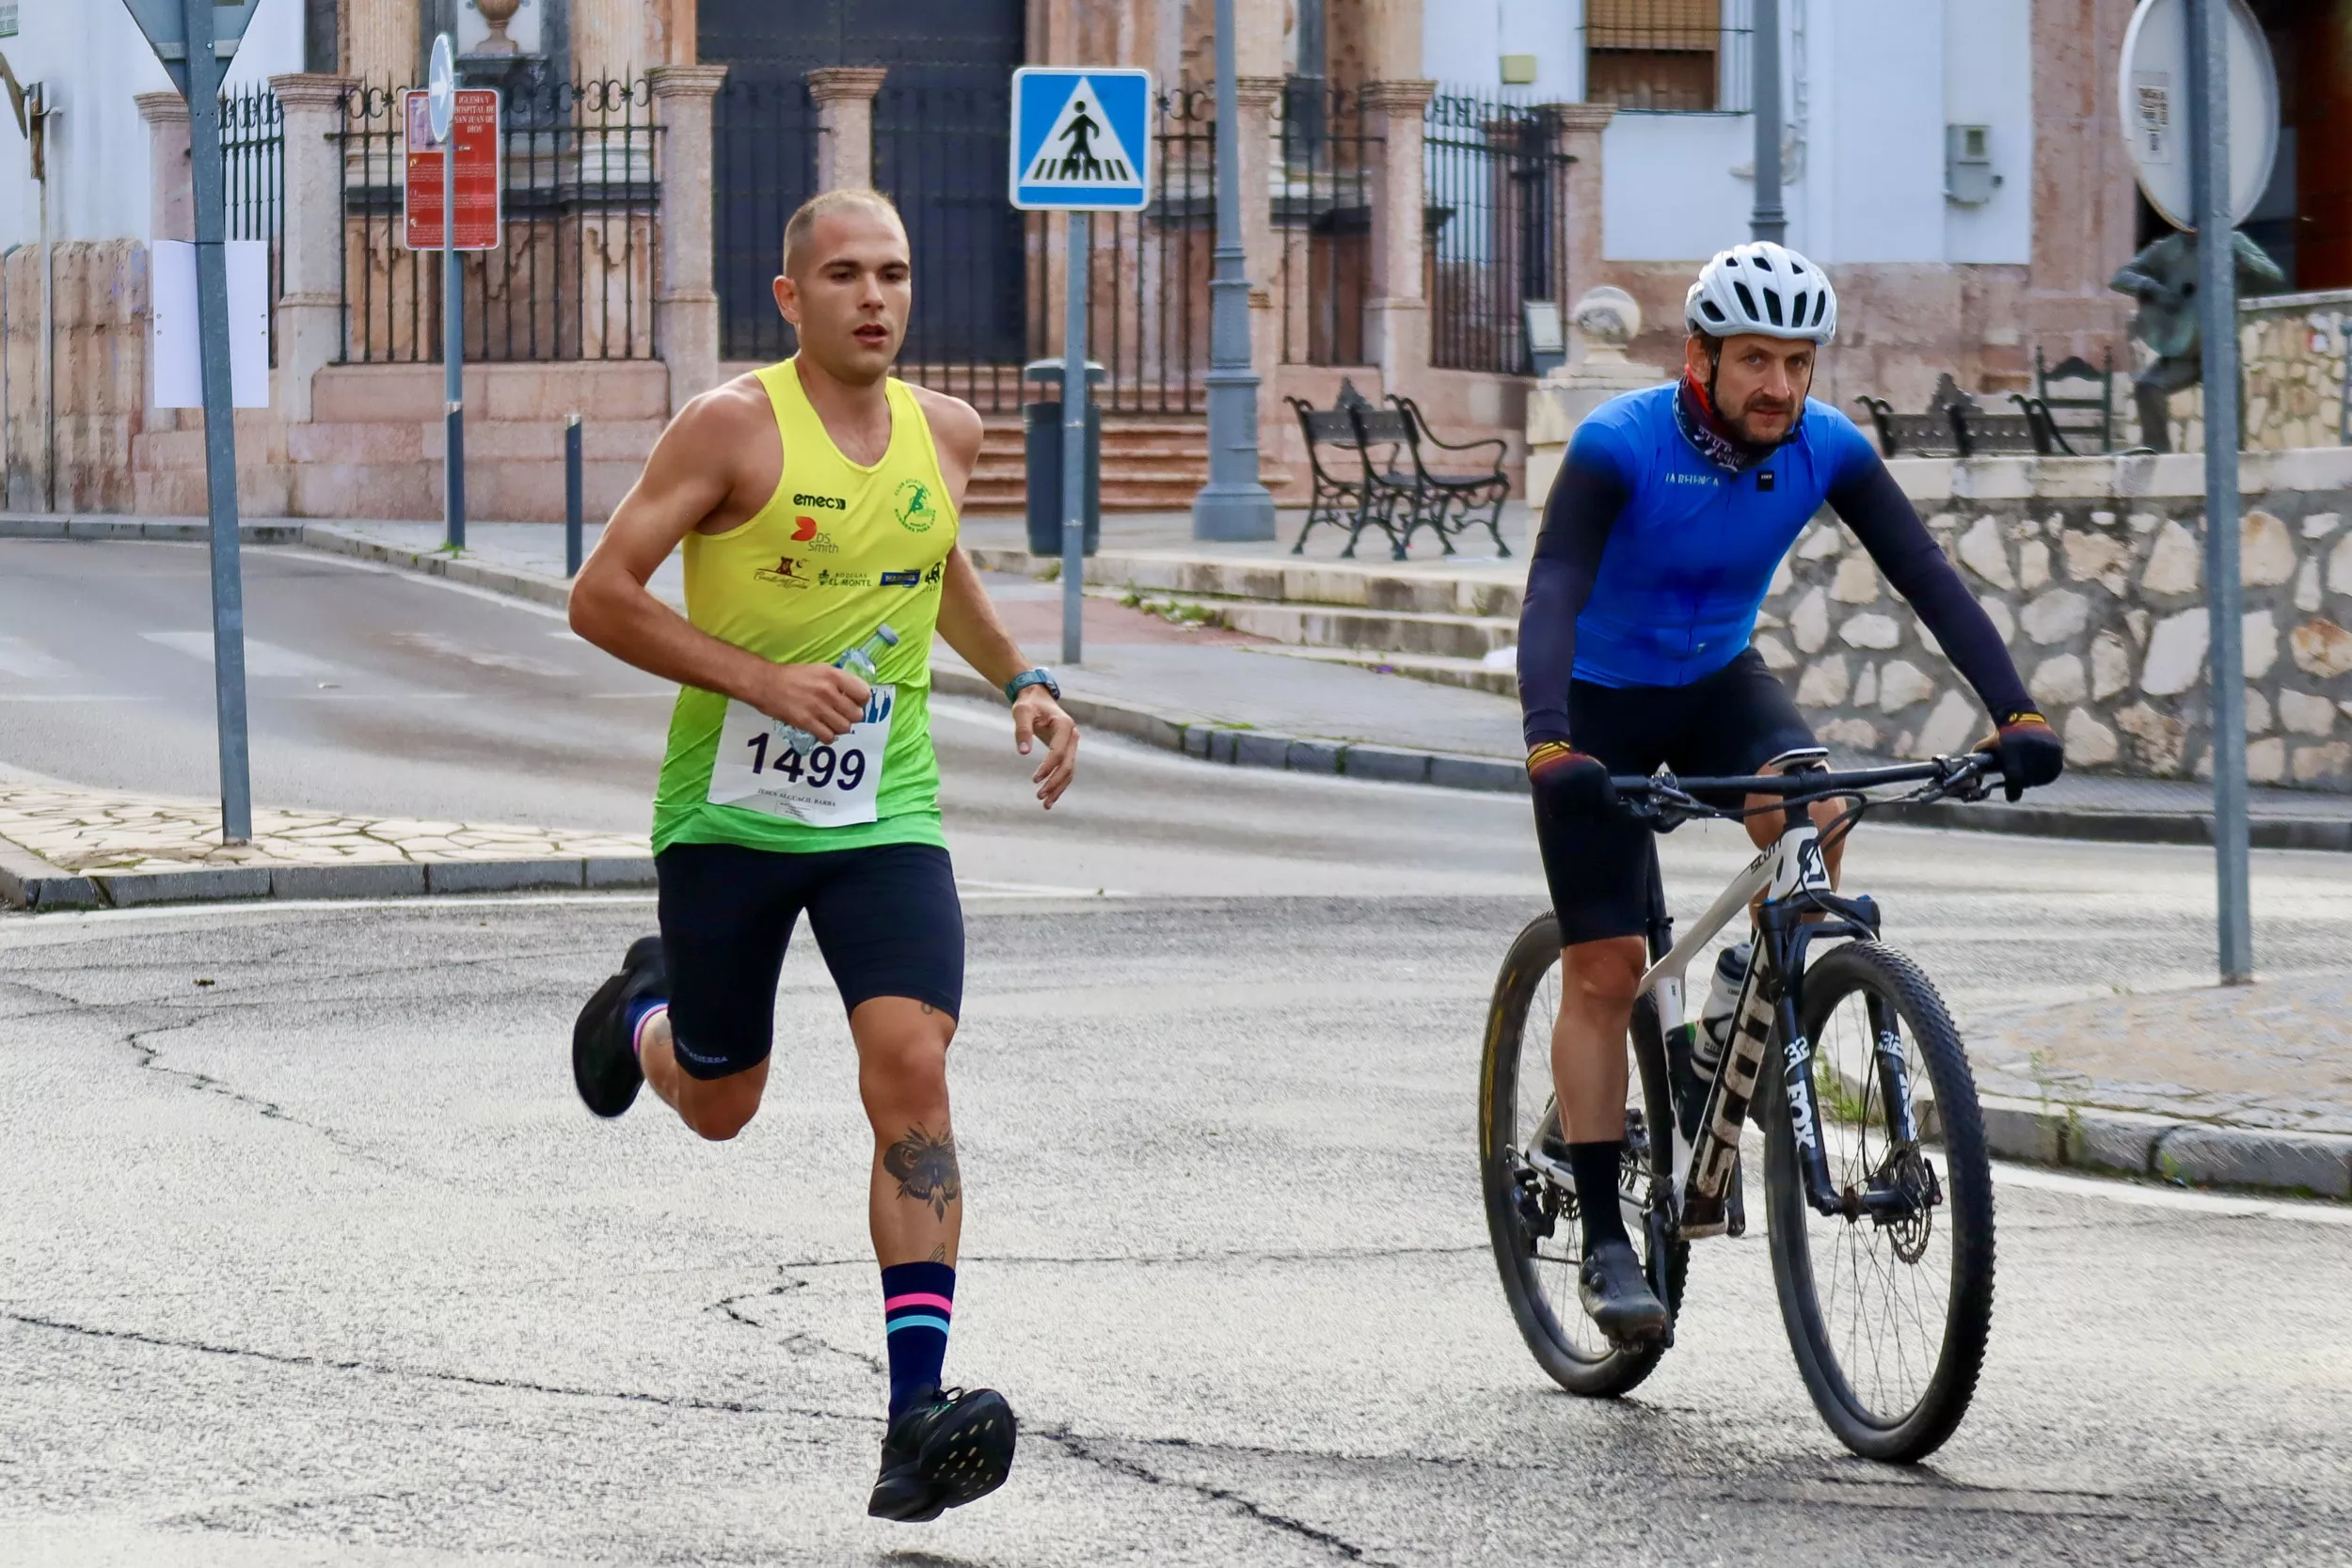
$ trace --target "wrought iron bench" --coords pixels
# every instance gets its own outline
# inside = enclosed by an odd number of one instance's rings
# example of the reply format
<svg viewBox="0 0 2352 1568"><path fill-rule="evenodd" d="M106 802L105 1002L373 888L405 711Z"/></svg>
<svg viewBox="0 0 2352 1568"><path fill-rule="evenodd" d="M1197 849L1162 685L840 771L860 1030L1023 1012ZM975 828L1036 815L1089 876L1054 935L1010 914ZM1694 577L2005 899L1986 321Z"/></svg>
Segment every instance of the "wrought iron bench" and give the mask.
<svg viewBox="0 0 2352 1568"><path fill-rule="evenodd" d="M1310 511L1291 553L1302 555L1308 536L1319 522L1347 529L1348 537L1341 556L1353 558L1359 539L1367 529L1377 529L1388 537L1392 557L1402 559L1405 552L1392 515L1397 498L1411 494L1411 482L1394 471L1401 451L1388 450L1376 462L1358 418L1368 405L1351 386L1343 386L1338 407L1321 411L1296 396L1284 397L1298 416L1307 446L1311 482Z"/></svg>
<svg viewBox="0 0 2352 1568"><path fill-rule="evenodd" d="M1948 374L1942 378L1928 411L1915 415L1897 414L1886 400L1866 394L1857 399L1869 411L1883 455L1962 457L2010 454L2054 455L2069 453L2052 412L2042 399L2015 393L2008 395L2017 413L1986 413L1970 395L1959 390Z"/></svg>
<svg viewBox="0 0 2352 1568"><path fill-rule="evenodd" d="M1413 530L1425 524L1434 528L1447 555L1455 553L1453 538L1483 521L1493 537L1499 556L1507 558L1511 553L1500 531L1500 513L1510 487L1504 464L1508 445L1499 437L1453 444L1437 437L1412 399L1393 394L1389 399L1402 418L1406 441L1419 485L1404 542L1408 546ZM1439 473L1429 468L1425 448L1447 453L1492 451L1492 459L1483 472Z"/></svg>
<svg viewBox="0 0 2352 1568"><path fill-rule="evenodd" d="M2046 366L2042 348L2036 347L2036 399L2042 406L2058 447L2068 455L2085 455L2113 451L2113 350L2104 352L2102 365L2095 367L2080 356L2071 356L2055 366Z"/></svg>

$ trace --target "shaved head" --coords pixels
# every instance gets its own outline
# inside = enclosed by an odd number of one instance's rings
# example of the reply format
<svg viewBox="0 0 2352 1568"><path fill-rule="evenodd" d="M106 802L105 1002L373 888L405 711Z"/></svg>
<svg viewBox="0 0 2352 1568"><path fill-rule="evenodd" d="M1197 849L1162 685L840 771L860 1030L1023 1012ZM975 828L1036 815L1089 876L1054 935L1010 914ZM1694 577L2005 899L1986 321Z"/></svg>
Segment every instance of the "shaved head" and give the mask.
<svg viewBox="0 0 2352 1568"><path fill-rule="evenodd" d="M830 214L850 212L882 214L904 233L903 221L890 198L871 189L837 189L820 193L803 203L790 216L784 230L782 270L787 276L796 276L796 261L805 263L811 255L810 245L818 221Z"/></svg>

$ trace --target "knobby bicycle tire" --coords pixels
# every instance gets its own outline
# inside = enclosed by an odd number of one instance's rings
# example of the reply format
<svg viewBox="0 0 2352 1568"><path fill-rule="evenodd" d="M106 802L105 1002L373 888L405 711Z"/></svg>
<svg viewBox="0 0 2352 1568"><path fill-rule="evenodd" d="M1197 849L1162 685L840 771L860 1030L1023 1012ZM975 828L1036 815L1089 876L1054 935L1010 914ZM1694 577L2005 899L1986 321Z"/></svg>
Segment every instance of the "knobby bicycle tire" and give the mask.
<svg viewBox="0 0 2352 1568"><path fill-rule="evenodd" d="M1766 1180L1771 1248L1783 1319L1804 1383L1824 1421L1849 1449L1865 1457L1895 1463L1916 1462L1947 1442L1969 1408L1989 1338L1994 1292L1994 1245L1992 1181L1978 1096L1961 1039L1931 981L1906 957L1875 942L1855 942L1832 948L1807 968L1802 980L1800 1023L1818 1051L1834 1010L1850 997L1874 992L1891 1006L1929 1072L1933 1101L1923 1101L1914 1081L1914 1105L1931 1104L1932 1126L1920 1129L1940 1144L1942 1203L1930 1210L1930 1224L1947 1227L1948 1238L1931 1237L1918 1260L1894 1259L1908 1270L1938 1243L1948 1244L1952 1274L1944 1299L1944 1339L1913 1405L1898 1413L1870 1409L1841 1365L1822 1305L1808 1227L1846 1225L1849 1251L1872 1235L1868 1217L1850 1222L1820 1216L1806 1200L1787 1096L1776 1075L1759 1091L1766 1106ZM1868 1351L1883 1375L1885 1348L1876 1339L1852 1348ZM1867 1125L1872 1088L1865 1086L1859 1125ZM1893 1291L1898 1276L1872 1265ZM1825 1115L1819 1136L1830 1136ZM1833 1299L1839 1285L1832 1269Z"/></svg>
<svg viewBox="0 0 2352 1568"><path fill-rule="evenodd" d="M1587 1355L1569 1340L1536 1278L1538 1259L1519 1211L1518 1183L1507 1150L1517 1135L1520 1053L1531 1006L1546 973L1561 961L1556 919L1547 913L1520 931L1502 967L1490 1003L1480 1078L1481 1179L1492 1248L1507 1302L1529 1349L1545 1371L1569 1392L1595 1398L1618 1397L1642 1383L1663 1354L1663 1343ZM1653 1176L1672 1181L1672 1107L1666 1065L1653 1005L1645 997L1637 1006L1630 1040L1651 1138ZM1675 1239L1666 1257L1667 1310L1677 1314L1687 1269L1688 1243ZM1557 1223L1570 1248L1576 1247L1576 1222L1564 1216ZM1636 1252L1647 1259L1647 1240L1636 1234Z"/></svg>

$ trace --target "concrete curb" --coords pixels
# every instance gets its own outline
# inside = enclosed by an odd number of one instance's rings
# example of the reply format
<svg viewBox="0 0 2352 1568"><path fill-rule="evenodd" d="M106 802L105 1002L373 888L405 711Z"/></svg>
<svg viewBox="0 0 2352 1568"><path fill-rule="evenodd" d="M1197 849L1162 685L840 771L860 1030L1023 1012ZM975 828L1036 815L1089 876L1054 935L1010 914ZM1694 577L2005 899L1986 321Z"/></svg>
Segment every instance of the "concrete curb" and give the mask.
<svg viewBox="0 0 2352 1568"><path fill-rule="evenodd" d="M66 873L0 840L0 907L40 911L281 899L358 899L556 889L599 890L652 887L656 879L651 857L568 857L310 865L246 865L135 873Z"/></svg>
<svg viewBox="0 0 2352 1568"><path fill-rule="evenodd" d="M567 580L536 573L391 545L332 525L312 523L302 525L290 542L326 552L382 563L560 609L568 607L570 585Z"/></svg>
<svg viewBox="0 0 2352 1568"><path fill-rule="evenodd" d="M0 538L204 542L210 538L210 525L202 518L160 520L89 515L9 514L0 516ZM304 526L282 523L240 523L240 543L254 545L285 545L301 543Z"/></svg>
<svg viewBox="0 0 2352 1568"><path fill-rule="evenodd" d="M2352 1135L2203 1123L2149 1114L1983 1095L1981 1101L1988 1148L1995 1158L2107 1174L2157 1178L2191 1185L2234 1187L2352 1200Z"/></svg>

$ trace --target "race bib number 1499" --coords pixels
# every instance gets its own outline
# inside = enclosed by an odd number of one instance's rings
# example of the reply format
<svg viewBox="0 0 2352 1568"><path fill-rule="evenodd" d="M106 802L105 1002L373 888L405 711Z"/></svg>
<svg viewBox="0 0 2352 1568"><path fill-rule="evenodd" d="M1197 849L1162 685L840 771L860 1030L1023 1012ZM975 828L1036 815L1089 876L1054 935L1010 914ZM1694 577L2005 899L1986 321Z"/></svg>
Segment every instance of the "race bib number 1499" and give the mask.
<svg viewBox="0 0 2352 1568"><path fill-rule="evenodd" d="M830 743L820 743L804 755L793 750L786 735L789 727L738 700L730 700L722 730L707 799L712 803L751 809L815 827L850 826L877 820L878 794L895 706L896 686L874 686L862 721Z"/></svg>

